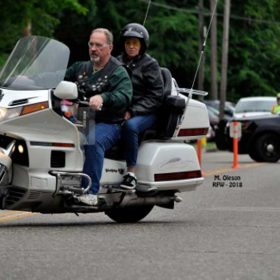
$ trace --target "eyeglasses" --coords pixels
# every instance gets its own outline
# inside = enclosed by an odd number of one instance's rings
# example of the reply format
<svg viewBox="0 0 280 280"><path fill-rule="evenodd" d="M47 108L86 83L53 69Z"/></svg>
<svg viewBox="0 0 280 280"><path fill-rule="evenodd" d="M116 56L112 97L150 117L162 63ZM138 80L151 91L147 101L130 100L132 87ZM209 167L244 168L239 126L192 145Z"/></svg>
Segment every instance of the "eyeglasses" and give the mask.
<svg viewBox="0 0 280 280"><path fill-rule="evenodd" d="M88 42L88 47L91 48L95 47L97 49L102 49L106 47L107 46L109 45L105 43L105 44L98 43Z"/></svg>

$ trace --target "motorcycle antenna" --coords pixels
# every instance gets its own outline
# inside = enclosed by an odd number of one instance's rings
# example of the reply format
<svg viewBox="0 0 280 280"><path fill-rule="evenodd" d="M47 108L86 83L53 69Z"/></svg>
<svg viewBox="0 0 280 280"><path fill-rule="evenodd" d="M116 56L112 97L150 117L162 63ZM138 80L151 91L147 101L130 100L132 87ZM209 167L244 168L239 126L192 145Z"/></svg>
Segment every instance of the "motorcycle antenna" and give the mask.
<svg viewBox="0 0 280 280"><path fill-rule="evenodd" d="M187 90L188 94L189 93L187 102L186 106L188 105L189 101L192 97L192 93L194 92L193 88L198 74L199 69L201 65L202 59L203 58L206 45L208 36L211 28L213 19L216 13L217 6L218 2L218 0L216 0L215 3L215 5L211 14L210 22L209 23L205 37L201 50L197 66L192 84L191 89ZM207 95L207 93L203 92L199 95L203 95L203 96Z"/></svg>
<svg viewBox="0 0 280 280"><path fill-rule="evenodd" d="M145 25L149 11L150 10L151 0L149 0L146 12L143 23L143 26L145 26Z"/></svg>

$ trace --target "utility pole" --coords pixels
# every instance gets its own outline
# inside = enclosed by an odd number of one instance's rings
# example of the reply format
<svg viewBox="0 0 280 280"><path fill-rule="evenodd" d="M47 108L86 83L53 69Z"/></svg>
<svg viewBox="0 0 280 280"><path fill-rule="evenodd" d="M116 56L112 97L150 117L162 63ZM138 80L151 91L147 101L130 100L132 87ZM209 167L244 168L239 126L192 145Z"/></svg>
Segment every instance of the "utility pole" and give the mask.
<svg viewBox="0 0 280 280"><path fill-rule="evenodd" d="M220 120L223 119L224 115L224 109L226 97L227 83L227 78L228 58L229 38L229 30L230 10L230 0L224 0L224 10L223 31L223 35L222 56L221 77L220 98L220 114L219 116Z"/></svg>
<svg viewBox="0 0 280 280"><path fill-rule="evenodd" d="M28 20L25 26L24 27L22 34L24 37L29 36L33 35L32 34L32 25L31 20Z"/></svg>
<svg viewBox="0 0 280 280"><path fill-rule="evenodd" d="M210 66L211 72L211 84L210 99L214 100L219 98L218 97L217 77L217 21L216 12L213 17L210 36L211 34L211 68ZM217 0L210 0L210 6L211 12L212 14L215 8Z"/></svg>
<svg viewBox="0 0 280 280"><path fill-rule="evenodd" d="M205 39L204 17L203 13L204 5L204 0L199 0L199 5L198 3L199 11L199 53L201 53ZM198 89L200 90L204 90L204 69L205 59L203 55L199 70L198 77Z"/></svg>

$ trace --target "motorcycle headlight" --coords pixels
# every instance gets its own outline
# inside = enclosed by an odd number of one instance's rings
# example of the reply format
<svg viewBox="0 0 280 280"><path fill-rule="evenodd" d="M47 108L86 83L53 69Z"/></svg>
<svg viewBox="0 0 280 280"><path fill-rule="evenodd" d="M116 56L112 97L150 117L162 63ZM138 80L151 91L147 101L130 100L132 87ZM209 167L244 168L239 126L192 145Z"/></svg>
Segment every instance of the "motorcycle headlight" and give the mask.
<svg viewBox="0 0 280 280"><path fill-rule="evenodd" d="M2 121L16 117L20 115L22 110L22 107L10 108L9 109L7 108L0 107L0 121Z"/></svg>
<svg viewBox="0 0 280 280"><path fill-rule="evenodd" d="M6 120L11 119L17 117L21 115L25 115L39 111L46 109L49 107L48 102L39 102L41 103L29 104L27 105L14 108L8 108L0 107L0 122Z"/></svg>

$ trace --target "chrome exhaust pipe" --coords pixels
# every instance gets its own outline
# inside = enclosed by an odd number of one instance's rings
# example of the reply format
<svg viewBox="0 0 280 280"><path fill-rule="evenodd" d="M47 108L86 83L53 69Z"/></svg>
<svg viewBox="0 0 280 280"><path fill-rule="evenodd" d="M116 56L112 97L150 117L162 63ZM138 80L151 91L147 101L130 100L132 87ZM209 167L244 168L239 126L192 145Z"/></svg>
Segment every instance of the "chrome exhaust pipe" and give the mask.
<svg viewBox="0 0 280 280"><path fill-rule="evenodd" d="M125 196L121 203L117 206L122 208L130 206L137 206L150 205L154 205L166 208L173 209L174 207L174 202L181 202L182 200L181 198L175 195L171 196L163 196L143 197L138 197L132 198L128 196Z"/></svg>

